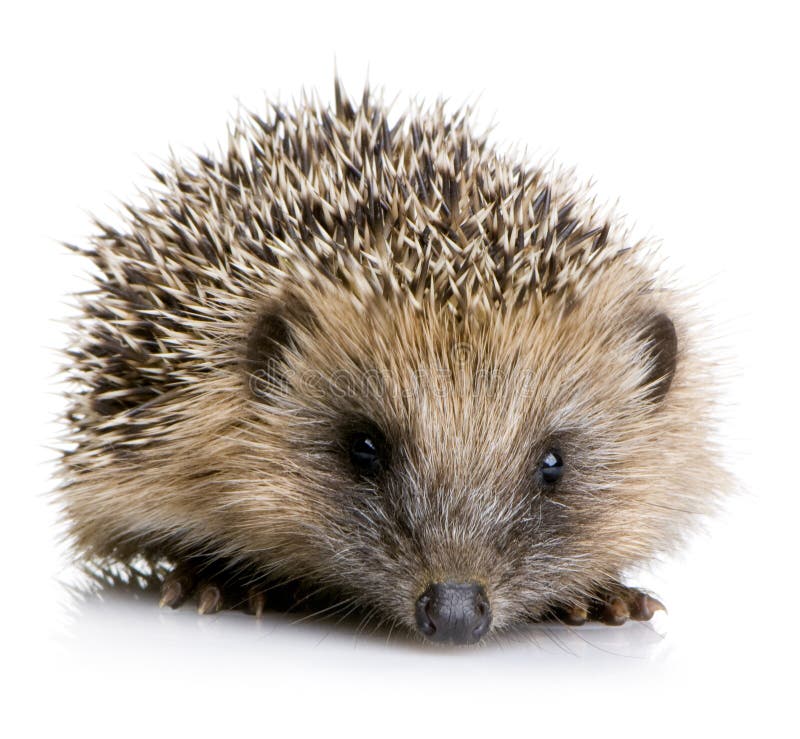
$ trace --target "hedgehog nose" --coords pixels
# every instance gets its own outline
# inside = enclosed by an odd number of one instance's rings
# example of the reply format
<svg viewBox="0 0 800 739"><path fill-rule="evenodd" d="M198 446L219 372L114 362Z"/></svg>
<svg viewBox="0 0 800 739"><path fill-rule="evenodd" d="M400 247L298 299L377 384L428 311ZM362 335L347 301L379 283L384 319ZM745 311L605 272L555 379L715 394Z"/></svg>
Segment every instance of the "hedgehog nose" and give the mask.
<svg viewBox="0 0 800 739"><path fill-rule="evenodd" d="M488 631L492 618L489 602L483 587L476 583L460 583L446 582L431 584L419 598L416 604L416 620L419 631L429 639L436 642L449 642L457 644L470 644L478 642Z"/></svg>

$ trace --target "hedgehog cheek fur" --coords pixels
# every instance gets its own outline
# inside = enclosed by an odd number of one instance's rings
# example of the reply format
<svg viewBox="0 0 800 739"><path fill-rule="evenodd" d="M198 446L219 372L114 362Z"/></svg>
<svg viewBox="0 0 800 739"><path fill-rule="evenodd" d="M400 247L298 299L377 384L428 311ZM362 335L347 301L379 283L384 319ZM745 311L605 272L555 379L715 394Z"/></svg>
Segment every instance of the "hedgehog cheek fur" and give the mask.
<svg viewBox="0 0 800 739"><path fill-rule="evenodd" d="M161 600L173 606L185 599L194 573L203 612L226 603L216 584L245 583L252 588L295 580L436 640L472 644L491 630L564 613L572 624L593 615L609 623L650 614L657 602L621 585L625 571L679 545L700 514L711 510L726 484L712 441L713 376L685 296L668 286L647 253L568 176L517 162L496 153L462 113L414 110L393 124L386 109L367 92L356 107L338 87L333 110L313 102L236 122L226 151L189 164L174 161L156 175L159 184L118 228L103 224L83 254L94 264L96 291L82 296L68 357L69 411L58 498L78 556L99 566L127 565L141 556L175 563Z"/></svg>

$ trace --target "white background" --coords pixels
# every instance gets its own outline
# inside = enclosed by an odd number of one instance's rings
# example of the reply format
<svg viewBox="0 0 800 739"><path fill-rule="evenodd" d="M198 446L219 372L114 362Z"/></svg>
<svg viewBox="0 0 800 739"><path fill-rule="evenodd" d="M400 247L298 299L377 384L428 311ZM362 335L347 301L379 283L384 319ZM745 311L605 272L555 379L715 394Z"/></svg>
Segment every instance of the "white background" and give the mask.
<svg viewBox="0 0 800 739"><path fill-rule="evenodd" d="M2 12L1 216L3 449L2 558L0 729L4 736L206 736L403 735L657 737L751 733L784 736L797 732L797 476L798 202L798 25L790 3L471 3L280 3L162 3L16 3ZM165 613L152 600L117 591L83 597L64 585L75 581L48 500L61 401L55 379L69 293L80 288L83 265L57 242L84 240L90 232L89 212L105 215L148 183L146 168L175 151L217 146L238 103L263 111L266 97L288 101L304 86L331 100L334 61L353 96L367 77L401 108L410 97L478 102L478 122L496 122L493 139L502 148L518 143L536 156L553 156L594 181L602 198L619 199L641 235L661 237L669 266L678 269L720 331L727 381L723 446L743 489L682 555L639 575L638 582L659 592L671 611L649 625L574 630L545 628L475 649L437 650L331 625L299 624L275 615L259 623L239 613L200 618L189 609Z"/></svg>

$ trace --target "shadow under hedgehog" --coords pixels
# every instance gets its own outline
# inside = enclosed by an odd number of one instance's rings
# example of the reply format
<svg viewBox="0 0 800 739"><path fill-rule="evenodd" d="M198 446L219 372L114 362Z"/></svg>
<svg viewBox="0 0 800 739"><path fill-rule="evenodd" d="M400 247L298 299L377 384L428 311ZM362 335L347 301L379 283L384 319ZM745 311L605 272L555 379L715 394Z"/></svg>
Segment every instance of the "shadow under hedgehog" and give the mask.
<svg viewBox="0 0 800 739"><path fill-rule="evenodd" d="M143 557L173 566L161 583L163 604L175 607L194 596L202 613L243 605L259 614L281 586L290 582L337 608L356 608L437 642L475 643L493 630L552 617L572 624L647 619L663 605L645 592L621 584L625 571L677 546L698 515L710 509L725 485L712 442L711 364L703 358L685 296L667 285L643 242L632 243L619 222L596 207L589 192L558 171L530 166L499 154L470 129L468 112L416 108L395 118L368 92L354 105L336 84L335 107L311 100L236 121L223 154L168 163L142 205L129 208L122 228L102 224L87 247L74 247L93 261L96 290L82 296L69 356L70 404L58 497L79 557L100 567L123 566Z"/></svg>

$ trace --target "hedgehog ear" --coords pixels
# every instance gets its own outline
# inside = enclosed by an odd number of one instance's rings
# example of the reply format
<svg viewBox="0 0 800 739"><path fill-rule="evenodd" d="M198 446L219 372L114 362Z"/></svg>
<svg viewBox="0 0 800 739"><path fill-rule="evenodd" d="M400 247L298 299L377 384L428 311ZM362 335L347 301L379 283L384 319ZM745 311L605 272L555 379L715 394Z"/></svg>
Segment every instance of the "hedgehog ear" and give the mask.
<svg viewBox="0 0 800 739"><path fill-rule="evenodd" d="M678 344L676 331L672 320L663 312L650 317L638 338L645 342L648 359L648 372L644 383L648 388L647 398L654 403L661 402L670 388L674 375L677 363Z"/></svg>
<svg viewBox="0 0 800 739"><path fill-rule="evenodd" d="M247 337L246 348L246 367L250 381L250 389L254 396L261 398L266 397L270 390L287 383L285 356L286 350L294 346L293 326L304 324L306 313L297 301L288 301L278 306L271 306L264 309L254 322Z"/></svg>

